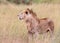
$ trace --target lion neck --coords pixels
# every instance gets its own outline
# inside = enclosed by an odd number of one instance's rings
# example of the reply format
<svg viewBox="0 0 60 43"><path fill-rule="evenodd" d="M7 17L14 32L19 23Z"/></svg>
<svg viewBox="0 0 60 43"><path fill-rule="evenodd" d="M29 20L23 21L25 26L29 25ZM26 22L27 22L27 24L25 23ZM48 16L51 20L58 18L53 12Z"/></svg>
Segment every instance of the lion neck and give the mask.
<svg viewBox="0 0 60 43"><path fill-rule="evenodd" d="M38 24L39 22L39 21L37 17L37 16L33 16L29 18L28 18L25 20L27 24L28 23L35 24L35 23Z"/></svg>

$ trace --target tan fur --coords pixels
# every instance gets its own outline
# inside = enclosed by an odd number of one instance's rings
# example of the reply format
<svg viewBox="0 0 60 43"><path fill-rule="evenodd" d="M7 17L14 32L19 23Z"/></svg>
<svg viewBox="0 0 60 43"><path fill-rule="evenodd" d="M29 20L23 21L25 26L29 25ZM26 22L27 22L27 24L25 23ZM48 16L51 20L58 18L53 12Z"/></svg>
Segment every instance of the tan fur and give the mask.
<svg viewBox="0 0 60 43"><path fill-rule="evenodd" d="M28 34L33 35L31 36L35 35L35 33L39 34L43 34L49 32L50 32L51 36L53 34L54 30L54 25L53 21L47 18L43 18L41 19L37 18L36 12L35 14L32 10L31 10L27 8L26 10L22 11L22 14L21 15L24 15L24 18L23 18L25 21L27 25ZM19 17L20 18L20 14ZM28 17L28 15L29 15L29 16Z"/></svg>

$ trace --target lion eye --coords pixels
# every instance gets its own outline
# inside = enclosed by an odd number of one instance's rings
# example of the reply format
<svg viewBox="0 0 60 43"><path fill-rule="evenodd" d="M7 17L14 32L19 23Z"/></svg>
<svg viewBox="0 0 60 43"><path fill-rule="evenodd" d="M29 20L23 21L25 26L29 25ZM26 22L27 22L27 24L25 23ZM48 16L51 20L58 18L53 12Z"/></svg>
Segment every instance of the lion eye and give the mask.
<svg viewBox="0 0 60 43"><path fill-rule="evenodd" d="M27 10L25 13L28 14Z"/></svg>

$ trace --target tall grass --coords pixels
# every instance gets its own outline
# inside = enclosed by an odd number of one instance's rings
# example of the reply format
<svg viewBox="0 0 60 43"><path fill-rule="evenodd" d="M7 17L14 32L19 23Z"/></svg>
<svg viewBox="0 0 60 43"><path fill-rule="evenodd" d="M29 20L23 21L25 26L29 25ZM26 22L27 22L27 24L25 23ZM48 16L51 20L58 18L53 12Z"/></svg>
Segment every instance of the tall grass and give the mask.
<svg viewBox="0 0 60 43"><path fill-rule="evenodd" d="M4 4L0 5L0 43L27 43L27 37L28 35L27 35L27 28L26 28L26 25L24 21L20 21L17 16L21 10L26 9L27 7L32 8L33 11L36 12L37 16L40 18L44 18L45 17L52 19L54 21L54 25L55 25L54 32L55 35L54 35L55 38L53 40L51 40L51 42L49 42L49 43L60 43L60 34L59 33L60 33L59 29L60 30L60 5L59 4L39 4L37 5L37 4L29 5L28 7L27 5L19 5L18 7L17 5L9 4L8 5L4 5ZM47 41L49 41L48 38ZM40 36L41 37L41 36ZM48 43L48 42L47 43Z"/></svg>
<svg viewBox="0 0 60 43"><path fill-rule="evenodd" d="M60 3L60 0L32 0L33 3ZM0 0L0 5L1 3L8 4L9 2L12 3L17 4L17 5L22 3L22 0ZM24 2L25 4L29 2L31 0L24 0Z"/></svg>
<svg viewBox="0 0 60 43"><path fill-rule="evenodd" d="M53 1L51 0L33 0L33 2L38 3L51 3Z"/></svg>

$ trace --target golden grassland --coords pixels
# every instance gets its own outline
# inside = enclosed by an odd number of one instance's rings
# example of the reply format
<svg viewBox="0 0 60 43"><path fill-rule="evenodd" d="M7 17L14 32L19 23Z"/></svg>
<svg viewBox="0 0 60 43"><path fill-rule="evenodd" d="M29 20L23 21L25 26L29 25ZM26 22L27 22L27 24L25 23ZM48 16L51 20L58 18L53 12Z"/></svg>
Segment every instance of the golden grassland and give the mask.
<svg viewBox="0 0 60 43"><path fill-rule="evenodd" d="M17 16L21 10L28 8L32 8L33 11L36 12L36 13L39 18L43 18L46 17L52 19L54 22L55 27L54 32L55 36L54 34L55 38L51 43L60 43L60 5L58 4L40 4L26 5L21 5L7 4L8 5L1 4L0 7L0 43L26 43L27 39L27 32L26 25L24 21L20 21ZM49 41L49 43L50 43L50 42Z"/></svg>

